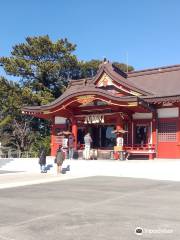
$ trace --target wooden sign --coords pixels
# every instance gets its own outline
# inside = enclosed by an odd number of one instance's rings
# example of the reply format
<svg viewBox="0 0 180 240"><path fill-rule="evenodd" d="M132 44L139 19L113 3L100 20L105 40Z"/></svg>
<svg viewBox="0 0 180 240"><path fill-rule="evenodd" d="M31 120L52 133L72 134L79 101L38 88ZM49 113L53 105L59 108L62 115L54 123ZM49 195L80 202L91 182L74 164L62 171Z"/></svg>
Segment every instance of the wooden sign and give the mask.
<svg viewBox="0 0 180 240"><path fill-rule="evenodd" d="M95 96L93 95L84 95L86 96L81 96L77 97L77 102L78 102L84 105L89 103L93 101L94 99L95 101Z"/></svg>
<svg viewBox="0 0 180 240"><path fill-rule="evenodd" d="M104 115L103 115L97 114L99 115L90 115L85 117L85 119L84 123L87 124L91 124L104 123Z"/></svg>

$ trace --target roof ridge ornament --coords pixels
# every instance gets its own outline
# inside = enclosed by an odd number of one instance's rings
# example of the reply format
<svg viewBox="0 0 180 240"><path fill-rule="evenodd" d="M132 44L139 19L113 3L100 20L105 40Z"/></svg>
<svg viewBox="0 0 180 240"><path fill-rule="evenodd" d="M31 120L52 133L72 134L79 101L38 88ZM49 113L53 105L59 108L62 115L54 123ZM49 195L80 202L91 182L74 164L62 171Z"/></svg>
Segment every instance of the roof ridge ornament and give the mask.
<svg viewBox="0 0 180 240"><path fill-rule="evenodd" d="M105 64L109 62L106 57L104 57L103 62Z"/></svg>

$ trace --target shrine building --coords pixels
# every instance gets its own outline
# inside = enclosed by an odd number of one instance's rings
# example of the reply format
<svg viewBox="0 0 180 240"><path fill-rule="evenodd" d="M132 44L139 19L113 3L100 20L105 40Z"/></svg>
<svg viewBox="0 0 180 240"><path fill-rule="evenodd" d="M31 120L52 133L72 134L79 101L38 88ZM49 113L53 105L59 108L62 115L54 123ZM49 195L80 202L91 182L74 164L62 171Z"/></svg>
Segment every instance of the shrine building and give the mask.
<svg viewBox="0 0 180 240"><path fill-rule="evenodd" d="M124 149L129 153L132 158L139 156L148 157L149 159L160 158L180 158L180 65L170 66L131 72L127 73L120 70L115 66L108 62L104 62L100 66L96 76L91 78L70 81L68 87L64 93L54 101L46 105L38 106L27 106L22 109L24 114L30 115L39 118L50 119L52 123L51 130L51 155L54 156L58 147L62 140L61 132L69 130L75 135L75 147L79 155L83 148L85 132L90 132L93 142L91 147L98 150L99 158L110 158L110 153L113 149L116 143L116 136L112 130L125 130L124 139Z"/></svg>

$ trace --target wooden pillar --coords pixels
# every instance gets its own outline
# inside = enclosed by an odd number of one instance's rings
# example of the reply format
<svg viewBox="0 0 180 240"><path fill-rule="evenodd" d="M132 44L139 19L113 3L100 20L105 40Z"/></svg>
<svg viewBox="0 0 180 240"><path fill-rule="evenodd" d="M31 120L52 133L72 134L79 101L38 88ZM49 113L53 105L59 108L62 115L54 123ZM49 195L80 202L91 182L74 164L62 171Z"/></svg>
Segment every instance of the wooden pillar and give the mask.
<svg viewBox="0 0 180 240"><path fill-rule="evenodd" d="M133 143L132 138L132 120L131 118L128 122L128 145L132 145L132 141Z"/></svg>
<svg viewBox="0 0 180 240"><path fill-rule="evenodd" d="M155 112L157 111L153 112L152 117L152 144L155 145L155 149L156 155L157 157L157 150L158 152L157 143L158 145L157 140L157 126L158 128L157 123L157 112ZM152 155L151 159L155 158L153 156Z"/></svg>
<svg viewBox="0 0 180 240"><path fill-rule="evenodd" d="M154 112L152 118L152 144L158 145L157 144L157 114L158 113Z"/></svg>
<svg viewBox="0 0 180 240"><path fill-rule="evenodd" d="M74 148L77 150L77 134L78 132L77 121L78 120L74 119L72 121L72 132L74 136L75 140Z"/></svg>
<svg viewBox="0 0 180 240"><path fill-rule="evenodd" d="M54 124L52 124L50 130L50 134L51 138L50 136L51 140L51 144L50 142L51 150L51 156L55 156L55 152L54 148L55 142L54 129Z"/></svg>
<svg viewBox="0 0 180 240"><path fill-rule="evenodd" d="M133 147L134 144L134 121L132 119L131 124L131 143Z"/></svg>

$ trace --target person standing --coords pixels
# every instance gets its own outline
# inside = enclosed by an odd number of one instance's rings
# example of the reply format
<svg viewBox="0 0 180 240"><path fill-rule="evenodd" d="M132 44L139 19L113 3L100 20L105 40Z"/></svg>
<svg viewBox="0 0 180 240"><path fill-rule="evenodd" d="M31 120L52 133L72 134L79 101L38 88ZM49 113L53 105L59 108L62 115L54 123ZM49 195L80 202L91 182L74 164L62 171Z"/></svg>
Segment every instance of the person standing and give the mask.
<svg viewBox="0 0 180 240"><path fill-rule="evenodd" d="M126 160L124 159L125 157L125 151L123 149L124 143L124 139L122 135L122 133L119 133L117 136L116 143L117 143L119 159L122 160Z"/></svg>
<svg viewBox="0 0 180 240"><path fill-rule="evenodd" d="M61 173L61 170L63 162L65 159L65 151L64 153L62 145L59 145L59 148L58 148L55 160L55 162L57 165L57 174Z"/></svg>
<svg viewBox="0 0 180 240"><path fill-rule="evenodd" d="M73 159L74 151L74 143L75 139L73 134L71 134L70 136L69 134L68 143L69 157L70 161L71 160Z"/></svg>
<svg viewBox="0 0 180 240"><path fill-rule="evenodd" d="M39 159L39 161L41 173L46 173L47 172L46 169L46 151L44 147L43 146L40 150Z"/></svg>
<svg viewBox="0 0 180 240"><path fill-rule="evenodd" d="M86 161L88 159L90 159L90 151L91 147L92 139L90 135L90 133L88 133L84 136L85 150L85 157Z"/></svg>
<svg viewBox="0 0 180 240"><path fill-rule="evenodd" d="M118 147L121 147L121 151L123 149L124 141L122 134L119 133L117 136L116 143Z"/></svg>

